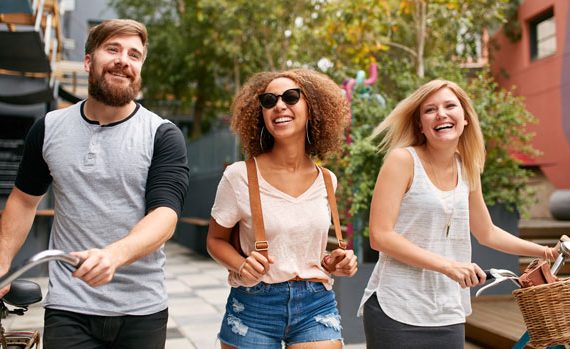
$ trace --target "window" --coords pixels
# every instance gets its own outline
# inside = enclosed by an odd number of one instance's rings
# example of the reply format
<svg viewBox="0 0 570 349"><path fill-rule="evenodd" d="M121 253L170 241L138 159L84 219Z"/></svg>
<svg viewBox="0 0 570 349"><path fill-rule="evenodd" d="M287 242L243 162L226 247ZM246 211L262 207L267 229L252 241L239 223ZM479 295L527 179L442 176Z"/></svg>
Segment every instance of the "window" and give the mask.
<svg viewBox="0 0 570 349"><path fill-rule="evenodd" d="M554 14L553 10L552 9L530 21L530 39L531 59L534 60L549 56L556 52L556 30Z"/></svg>

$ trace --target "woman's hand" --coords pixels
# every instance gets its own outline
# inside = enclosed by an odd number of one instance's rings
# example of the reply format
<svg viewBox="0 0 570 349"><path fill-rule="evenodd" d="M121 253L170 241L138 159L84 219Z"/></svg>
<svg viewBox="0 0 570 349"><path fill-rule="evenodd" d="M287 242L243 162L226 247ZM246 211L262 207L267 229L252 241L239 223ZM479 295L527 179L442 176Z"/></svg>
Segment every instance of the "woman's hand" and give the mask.
<svg viewBox="0 0 570 349"><path fill-rule="evenodd" d="M453 280L459 283L462 288L473 287L482 284L486 281L486 276L484 271L475 263L464 263L452 261L445 268L444 274Z"/></svg>
<svg viewBox="0 0 570 349"><path fill-rule="evenodd" d="M561 242L566 241L570 241L570 238L566 235L562 235L555 247L552 247L544 246L545 251L544 252L544 258L548 261L552 262L553 261L558 257L560 250L560 246Z"/></svg>
<svg viewBox="0 0 570 349"><path fill-rule="evenodd" d="M336 276L353 276L357 271L357 259L354 254L353 250L344 250L339 248L334 250L329 254L324 257L321 264L326 271Z"/></svg>
<svg viewBox="0 0 570 349"><path fill-rule="evenodd" d="M266 258L258 252L252 251L250 255L244 260L239 269L238 273L242 281L246 284L257 284L262 277L269 271L270 264L274 263L273 257L269 256Z"/></svg>

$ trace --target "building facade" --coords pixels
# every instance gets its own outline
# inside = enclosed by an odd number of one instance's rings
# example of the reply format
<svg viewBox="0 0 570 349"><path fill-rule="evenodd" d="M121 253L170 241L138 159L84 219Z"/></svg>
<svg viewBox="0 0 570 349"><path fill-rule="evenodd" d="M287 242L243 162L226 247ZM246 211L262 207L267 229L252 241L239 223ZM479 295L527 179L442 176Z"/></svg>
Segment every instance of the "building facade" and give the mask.
<svg viewBox="0 0 570 349"><path fill-rule="evenodd" d="M529 125L529 129L536 134L532 144L542 152L541 156L530 162L540 168L554 189L570 189L570 27L568 23L570 8L568 0L524 0L520 5L517 12L522 34L518 40L509 38L504 29L493 35L498 47L492 51L492 71L498 83L507 89L514 88L515 94L525 97L526 108L539 119L536 125Z"/></svg>

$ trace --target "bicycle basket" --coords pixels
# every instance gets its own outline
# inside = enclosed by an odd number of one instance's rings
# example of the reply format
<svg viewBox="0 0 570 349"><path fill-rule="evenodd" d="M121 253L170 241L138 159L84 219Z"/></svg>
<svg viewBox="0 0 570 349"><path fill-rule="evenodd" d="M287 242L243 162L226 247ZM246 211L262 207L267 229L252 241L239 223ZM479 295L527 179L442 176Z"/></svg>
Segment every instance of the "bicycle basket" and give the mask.
<svg viewBox="0 0 570 349"><path fill-rule="evenodd" d="M530 337L530 341L532 345L542 347L561 344L570 343L570 278L553 283L519 289L512 291L520 309Z"/></svg>

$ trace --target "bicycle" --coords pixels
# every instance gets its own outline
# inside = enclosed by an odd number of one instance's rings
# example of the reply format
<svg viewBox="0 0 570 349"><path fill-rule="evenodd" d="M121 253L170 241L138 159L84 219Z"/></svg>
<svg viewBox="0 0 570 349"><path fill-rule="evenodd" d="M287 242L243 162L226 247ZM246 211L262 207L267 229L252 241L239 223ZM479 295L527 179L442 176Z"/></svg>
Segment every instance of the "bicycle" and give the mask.
<svg viewBox="0 0 570 349"><path fill-rule="evenodd" d="M511 349L523 349L529 342L536 346L546 347L546 349L562 349L566 348L565 344L570 343L570 316L568 316L562 311L557 311L553 307L557 302L547 298L553 294L557 294L561 297L568 298L566 293L570 293L570 279L555 282L537 286L533 286L525 288L521 288L518 275L511 271L503 269L491 269L485 271L488 280L496 280L478 290L476 297L480 295L484 290L506 280L512 280L520 289L514 291L515 298L523 315L527 330L514 345ZM563 241L561 237L560 244L559 254L550 269L551 275L556 275L564 263L566 258L570 256L570 241ZM545 302L549 303L550 308L538 310L535 304L537 302ZM565 293L561 296L559 291L562 287ZM540 321L539 326L535 326L535 322ZM566 309L566 313L570 309Z"/></svg>
<svg viewBox="0 0 570 349"><path fill-rule="evenodd" d="M27 311L29 306L42 300L42 296L41 287L33 281L17 279L23 274L30 269L38 265L51 261L60 261L74 268L79 267L82 261L79 257L68 254L58 250L47 250L36 254L27 260L21 265L11 270L4 276L0 280L0 289L11 284L10 290L0 301L0 349L24 349L39 348L40 336L39 331L5 331L2 322L9 314L13 314L21 316Z"/></svg>

